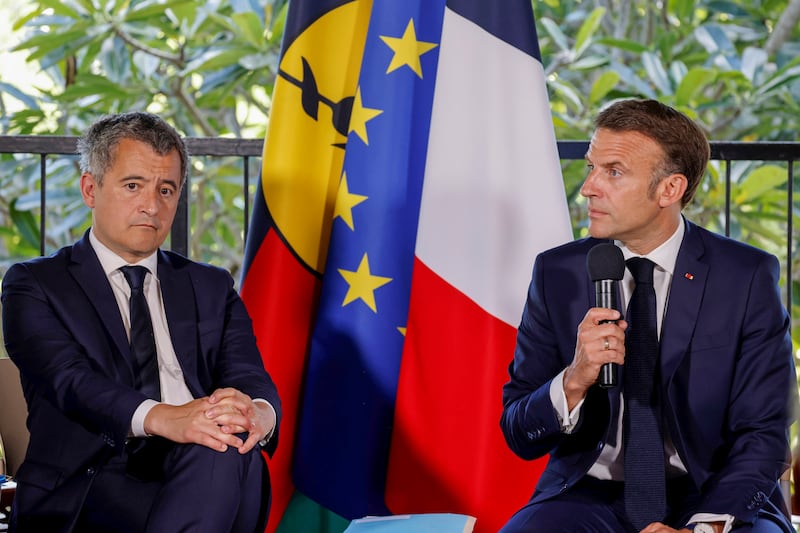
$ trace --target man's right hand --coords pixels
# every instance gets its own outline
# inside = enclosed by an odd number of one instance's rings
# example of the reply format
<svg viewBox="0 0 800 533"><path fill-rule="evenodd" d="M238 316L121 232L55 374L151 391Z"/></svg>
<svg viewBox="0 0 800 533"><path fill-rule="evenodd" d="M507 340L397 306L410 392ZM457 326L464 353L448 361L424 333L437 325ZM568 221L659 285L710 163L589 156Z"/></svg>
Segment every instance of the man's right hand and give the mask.
<svg viewBox="0 0 800 533"><path fill-rule="evenodd" d="M228 446L240 448L244 442L234 434L223 432L222 427L215 421L206 416L206 412L213 407L207 398L200 398L179 406L175 406L161 403L153 407L146 416L144 422L144 429L148 435L157 435L178 443L192 443L202 445L221 452L226 451Z"/></svg>
<svg viewBox="0 0 800 533"><path fill-rule="evenodd" d="M589 387L596 383L602 366L607 363L623 364L625 353L625 339L624 334L627 324L616 309L600 308L591 308L586 314L578 327L576 347L573 360L569 367L565 370L563 384L568 406L570 411L585 397ZM617 323L609 322L615 320L619 321Z"/></svg>

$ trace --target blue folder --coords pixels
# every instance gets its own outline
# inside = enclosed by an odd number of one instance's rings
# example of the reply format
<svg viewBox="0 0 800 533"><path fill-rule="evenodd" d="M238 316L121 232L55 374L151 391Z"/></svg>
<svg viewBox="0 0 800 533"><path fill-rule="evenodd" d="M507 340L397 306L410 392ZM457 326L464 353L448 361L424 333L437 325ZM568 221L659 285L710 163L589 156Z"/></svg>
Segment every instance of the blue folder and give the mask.
<svg viewBox="0 0 800 533"><path fill-rule="evenodd" d="M397 515L381 517L369 517L353 520L344 533L472 533L476 518L466 515L442 513L427 514Z"/></svg>

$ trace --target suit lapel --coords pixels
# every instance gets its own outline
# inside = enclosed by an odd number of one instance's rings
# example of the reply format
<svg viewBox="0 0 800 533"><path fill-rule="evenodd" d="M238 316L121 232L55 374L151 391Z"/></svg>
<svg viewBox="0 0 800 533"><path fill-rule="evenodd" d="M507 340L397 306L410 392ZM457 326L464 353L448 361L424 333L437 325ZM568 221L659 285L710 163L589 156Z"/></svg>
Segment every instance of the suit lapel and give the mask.
<svg viewBox="0 0 800 533"><path fill-rule="evenodd" d="M694 331L708 276L708 265L700 259L704 252L704 246L694 225L686 221L686 232L677 258L669 295L669 299L661 333L661 374L662 385L666 387L681 361L687 353Z"/></svg>
<svg viewBox="0 0 800 533"><path fill-rule="evenodd" d="M119 353L127 356L130 348L127 336L117 303L110 285L99 261L90 244L87 231L82 239L75 243L72 249L71 261L67 268L70 273L87 296L94 307L101 322L110 335ZM119 361L109 361L109 367L119 367ZM112 354L101 354L110 356Z"/></svg>
<svg viewBox="0 0 800 533"><path fill-rule="evenodd" d="M167 255L159 250L158 274L163 302L173 348L184 375L185 380L193 395L197 397L204 395L195 378L198 374L197 367L197 318L195 314L197 307L195 299L194 288L188 273L184 270L175 268Z"/></svg>

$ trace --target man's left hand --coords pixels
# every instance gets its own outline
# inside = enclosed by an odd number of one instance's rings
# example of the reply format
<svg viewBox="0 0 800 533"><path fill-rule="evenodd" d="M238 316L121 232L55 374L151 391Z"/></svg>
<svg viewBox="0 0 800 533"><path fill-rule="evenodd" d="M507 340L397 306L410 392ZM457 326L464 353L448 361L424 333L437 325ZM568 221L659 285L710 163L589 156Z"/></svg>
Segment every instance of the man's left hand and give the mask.
<svg viewBox="0 0 800 533"><path fill-rule="evenodd" d="M692 533L690 529L685 529L677 530L670 527L664 524L656 522L649 525L643 529L640 533L672 533L676 532L683 533Z"/></svg>
<svg viewBox="0 0 800 533"><path fill-rule="evenodd" d="M209 398L212 407L206 411L206 416L217 423L223 432L233 434L246 432L249 436L238 449L240 454L245 454L254 448L259 441L274 430L276 424L275 411L263 402L255 402L247 395L233 388L216 389Z"/></svg>

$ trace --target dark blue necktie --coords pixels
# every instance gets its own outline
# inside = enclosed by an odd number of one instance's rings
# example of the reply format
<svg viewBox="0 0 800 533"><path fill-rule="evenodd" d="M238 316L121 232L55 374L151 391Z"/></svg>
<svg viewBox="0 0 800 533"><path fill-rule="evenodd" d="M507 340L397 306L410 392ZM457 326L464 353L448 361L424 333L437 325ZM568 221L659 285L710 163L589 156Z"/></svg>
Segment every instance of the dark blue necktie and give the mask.
<svg viewBox="0 0 800 533"><path fill-rule="evenodd" d="M628 307L624 377L625 410L623 423L624 455L624 492L626 512L631 522L639 531L654 521L662 521L666 513L666 502L664 449L660 424L660 398L657 368L659 345L657 332L656 301L653 279L654 262L643 258L631 258L626 263L635 281L635 287Z"/></svg>
<svg viewBox="0 0 800 533"><path fill-rule="evenodd" d="M129 302L130 312L130 343L131 363L133 370L135 388L150 398L160 401L160 384L158 370L156 346L151 319L143 289L144 279L148 272L147 268L140 266L125 266L120 268L124 275L131 289L131 294Z"/></svg>

